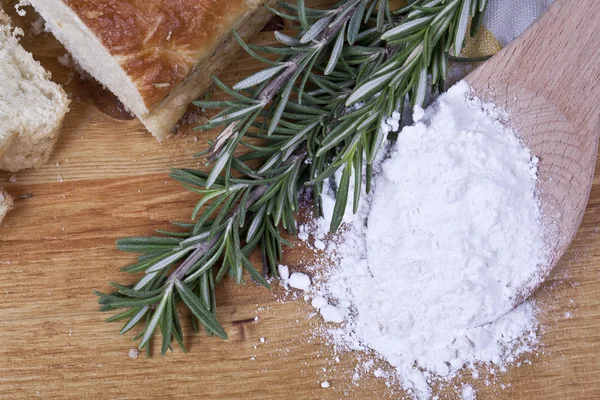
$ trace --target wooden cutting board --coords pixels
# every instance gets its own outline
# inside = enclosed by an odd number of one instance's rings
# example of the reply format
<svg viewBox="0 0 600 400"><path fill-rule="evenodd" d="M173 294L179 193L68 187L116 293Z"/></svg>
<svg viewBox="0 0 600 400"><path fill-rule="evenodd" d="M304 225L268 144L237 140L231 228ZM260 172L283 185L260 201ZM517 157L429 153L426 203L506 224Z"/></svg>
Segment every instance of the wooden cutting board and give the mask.
<svg viewBox="0 0 600 400"><path fill-rule="evenodd" d="M74 99L60 139L48 163L40 169L18 172L14 183L9 183L9 174L0 172L0 182L15 199L15 208L0 227L0 399L29 398L111 399L117 398L290 399L361 399L402 398L402 392L387 388L383 381L368 376L354 386L351 379L359 354L341 354L339 363L333 361L332 349L310 334L320 322L303 299L282 301L283 291L275 284L272 292L251 284L241 287L227 281L218 291L219 317L230 337L228 341L191 334L187 336L188 355L178 350L164 357L130 359L128 352L135 347L131 334L119 336L119 325L102 322L108 316L98 312L93 289L109 290L108 281L134 281L118 270L135 257L115 250L114 241L123 236L152 234L154 229L169 227L169 220L187 220L196 198L167 176L170 167L196 167L198 162L190 156L206 148L206 141L217 133L195 133L187 124L181 127L181 135L160 144L122 111L113 97L93 81L79 82L79 75L57 62L66 52L48 33L32 37L29 23L35 19L30 9L27 20L21 22L28 33L21 42L52 72L55 81L64 85ZM600 178L596 175L583 225L565 257L535 298L541 309L541 346L536 354L528 356L522 365L498 373L490 386L481 381L474 383L479 399L600 399L600 213ZM240 56L221 77L229 84L261 67L247 56ZM293 268L318 256L295 241L298 246L287 251L284 262ZM275 20L253 42L273 43L271 30L281 28ZM14 0L1 0L4 7L14 16ZM443 392L447 398L456 398L458 391L451 388ZM332 387L323 390L319 384L327 379Z"/></svg>

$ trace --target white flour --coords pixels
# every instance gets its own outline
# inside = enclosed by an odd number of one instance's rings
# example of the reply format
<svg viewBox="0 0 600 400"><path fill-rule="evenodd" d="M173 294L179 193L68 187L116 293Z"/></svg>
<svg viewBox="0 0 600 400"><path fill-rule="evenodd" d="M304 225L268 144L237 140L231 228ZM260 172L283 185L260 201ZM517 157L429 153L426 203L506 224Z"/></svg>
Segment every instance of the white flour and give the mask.
<svg viewBox="0 0 600 400"><path fill-rule="evenodd" d="M363 197L358 214L346 213L347 231L328 245L326 250L335 261L319 279L313 279L314 306L320 310L326 321L342 322L329 330L336 347L373 350L390 364L404 387L420 398L430 398L432 381L450 379L463 367L482 363L507 364L535 343L537 322L532 304L525 303L505 316L523 284L537 277L538 266L545 263L544 239L540 221L539 204L535 194L537 161L513 133L498 121L499 113L490 106L468 97L469 86L460 81L425 111L415 110L416 124L402 130L387 159L377 168L372 195ZM328 227L334 200L332 188L324 199L325 219L319 222ZM398 124L390 120L384 129L393 130ZM474 392L465 389L466 397L474 398Z"/></svg>

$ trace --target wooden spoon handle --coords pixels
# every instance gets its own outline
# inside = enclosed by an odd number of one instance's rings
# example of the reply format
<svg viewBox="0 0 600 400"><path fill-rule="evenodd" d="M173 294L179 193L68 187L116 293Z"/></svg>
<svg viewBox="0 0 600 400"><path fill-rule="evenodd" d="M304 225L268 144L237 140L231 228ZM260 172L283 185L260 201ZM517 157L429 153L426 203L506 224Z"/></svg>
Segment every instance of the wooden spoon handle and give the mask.
<svg viewBox="0 0 600 400"><path fill-rule="evenodd" d="M556 0L539 22L526 31L522 36L504 49L502 53L490 60L490 64L476 70L469 76L468 81L479 91L487 88L497 90L510 82L511 86L529 90L553 104L579 128L584 127L598 130L597 119L600 111L600 3L596 0Z"/></svg>
<svg viewBox="0 0 600 400"><path fill-rule="evenodd" d="M539 276L524 285L515 305L527 298L550 273L575 236L585 211L594 174L600 131L600 2L596 0L556 0L543 17L513 42L465 78L478 96L508 111L510 115L509 124L538 159L538 188L546 239L550 255L548 265L541 266Z"/></svg>

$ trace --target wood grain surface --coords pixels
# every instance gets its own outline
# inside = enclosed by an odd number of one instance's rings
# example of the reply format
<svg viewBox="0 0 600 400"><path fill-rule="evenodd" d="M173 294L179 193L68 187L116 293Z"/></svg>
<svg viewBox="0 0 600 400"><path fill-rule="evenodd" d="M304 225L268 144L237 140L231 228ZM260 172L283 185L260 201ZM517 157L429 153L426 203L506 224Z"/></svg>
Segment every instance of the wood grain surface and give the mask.
<svg viewBox="0 0 600 400"><path fill-rule="evenodd" d="M75 399L157 398L216 399L360 399L403 398L402 392L368 376L355 386L351 379L359 354L341 354L339 363L333 361L333 349L311 334L319 325L319 317L311 317L311 307L302 300L283 299L283 291L275 283L273 292L253 285L237 286L228 281L218 289L219 317L230 337L228 341L191 334L187 335L188 354L177 351L162 357L130 359L131 335L119 336L119 325L102 322L106 316L98 312L93 289L108 290L108 280L133 280L118 270L135 257L115 250L114 241L122 236L151 234L155 228L167 228L170 220L188 219L196 198L166 176L172 166L197 166L191 155L206 148L206 140L216 133L199 134L184 125L179 136L160 144L144 131L140 123L127 118L110 95L90 81L82 83L56 60L66 52L50 35L24 36L23 43L52 72L55 81L65 84L74 101L56 150L47 164L40 169L18 172L15 183L9 183L9 174L0 172L0 182L15 198L15 208L0 227L0 399L62 398ZM488 386L484 378L474 383L479 399L600 399L600 177L596 175L582 226L561 262L535 297L540 308L541 348L519 365L496 373ZM246 56L239 57L221 77L229 83L260 67ZM295 241L297 246L285 252L285 261L292 269L319 256ZM462 381L444 391L443 398L456 398ZM260 33L254 43L271 43L272 32ZM2 0L2 4L11 12L15 1ZM324 379L332 384L327 390L319 386Z"/></svg>

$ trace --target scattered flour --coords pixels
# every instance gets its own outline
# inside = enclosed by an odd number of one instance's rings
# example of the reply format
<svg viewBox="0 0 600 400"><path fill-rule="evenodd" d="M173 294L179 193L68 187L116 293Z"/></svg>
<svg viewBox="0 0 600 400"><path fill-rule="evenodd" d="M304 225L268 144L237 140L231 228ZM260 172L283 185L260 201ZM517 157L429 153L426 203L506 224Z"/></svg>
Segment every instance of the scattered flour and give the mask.
<svg viewBox="0 0 600 400"><path fill-rule="evenodd" d="M469 385L465 385L462 389L462 399L465 400L476 400L476 393L473 387Z"/></svg>
<svg viewBox="0 0 600 400"><path fill-rule="evenodd" d="M328 303L326 299L324 297L320 296L317 296L312 299L311 304L314 307L318 309L320 309L328 305Z"/></svg>
<svg viewBox="0 0 600 400"><path fill-rule="evenodd" d="M298 238L303 241L304 241L308 240L309 236L307 232L303 231L301 231L300 233L299 231Z"/></svg>
<svg viewBox="0 0 600 400"><path fill-rule="evenodd" d="M281 280L285 282L286 281L289 279L290 275L289 271L289 267L285 265L280 265L282 264L278 265L278 273Z"/></svg>
<svg viewBox="0 0 600 400"><path fill-rule="evenodd" d="M319 310L325 322L329 322L340 323L344 321L344 313L339 309L331 304L327 304Z"/></svg>
<svg viewBox="0 0 600 400"><path fill-rule="evenodd" d="M363 196L357 214L352 215L350 200L344 219L346 230L328 243L326 252L335 262L320 270L321 276L312 283L306 274L293 273L287 282L292 287L311 291L313 305L327 322L339 323L329 328L329 335L336 348L373 351L390 364L402 386L416 398L432 398L432 384L453 378L460 369L488 363L504 368L520 354L531 351L537 342L536 306L527 301L507 314L523 286L538 279L537 272L547 259L538 201L536 197L537 161L514 134L499 121L503 115L490 105L468 97L469 86L460 81L426 110L415 110L415 124L401 131L387 158L375 166L374 189L369 196ZM319 221L314 236L322 238L328 228L335 198L333 187L327 187L323 201L325 218ZM399 113L381 126L387 133L398 129ZM474 389L467 385L462 389L464 399L475 399ZM374 375L388 378L382 370L377 370Z"/></svg>
<svg viewBox="0 0 600 400"><path fill-rule="evenodd" d="M318 239L316 239L314 244L315 248L319 250L325 250L326 246L325 244L322 240Z"/></svg>
<svg viewBox="0 0 600 400"><path fill-rule="evenodd" d="M299 289L306 291L311 287L311 281L309 276L303 273L297 272L292 273L287 281L288 285L294 288Z"/></svg>
<svg viewBox="0 0 600 400"><path fill-rule="evenodd" d="M131 359L137 359L139 355L139 350L136 348L131 348L128 354Z"/></svg>

